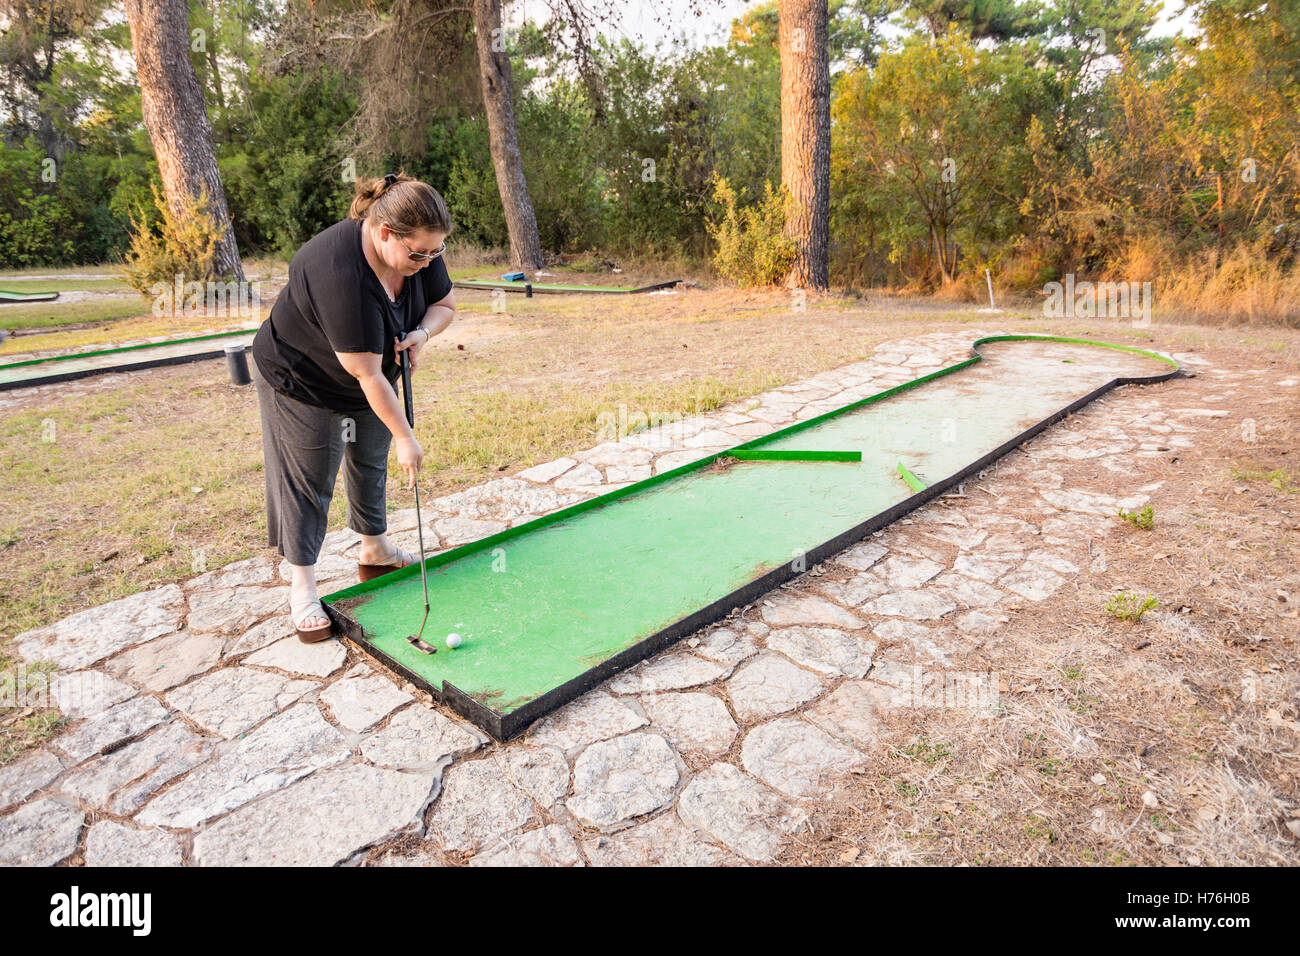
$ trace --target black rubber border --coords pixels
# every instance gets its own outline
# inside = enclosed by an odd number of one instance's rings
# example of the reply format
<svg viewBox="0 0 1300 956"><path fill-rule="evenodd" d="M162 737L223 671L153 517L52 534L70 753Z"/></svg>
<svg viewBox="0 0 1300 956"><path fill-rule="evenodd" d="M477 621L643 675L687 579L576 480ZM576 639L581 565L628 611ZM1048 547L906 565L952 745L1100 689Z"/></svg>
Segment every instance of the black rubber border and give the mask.
<svg viewBox="0 0 1300 956"><path fill-rule="evenodd" d="M199 353L104 368L79 370L9 383L0 383L0 391L31 387L35 387L105 374L137 371L219 358L227 354L223 350Z"/></svg>
<svg viewBox="0 0 1300 956"><path fill-rule="evenodd" d="M766 593L930 501L979 472L999 458L1116 387L1127 384L1155 384L1184 374L1180 366L1173 359L1133 347L1064 337L1027 335L1001 335L979 338L971 347L972 358L979 360L979 345L995 341L1031 341L1062 342L1112 348L1146 355L1173 364L1172 371L1154 376L1120 376L1056 411L962 469L804 553L800 562L785 562L711 604L674 623L508 714L497 713L445 681L440 690L366 641L362 626L327 602L321 604L337 630L365 654L377 660L478 726L500 743L517 736L532 723L623 670L655 654L689 634L724 617L734 609L751 603ZM968 368L970 358L947 369ZM921 377L929 380L942 372ZM763 437L768 441L778 433Z"/></svg>
<svg viewBox="0 0 1300 956"><path fill-rule="evenodd" d="M54 373L37 377L12 381L0 381L0 391L39 386L105 374L128 372L219 358L227 353L224 345L221 349L117 365ZM105 355L132 353L145 354L151 348L164 348L192 341L225 340L256 333L257 329L243 329L233 331L216 333L185 339L179 339L79 353L73 352L10 363L1 368L26 367ZM246 352L252 347L244 345Z"/></svg>

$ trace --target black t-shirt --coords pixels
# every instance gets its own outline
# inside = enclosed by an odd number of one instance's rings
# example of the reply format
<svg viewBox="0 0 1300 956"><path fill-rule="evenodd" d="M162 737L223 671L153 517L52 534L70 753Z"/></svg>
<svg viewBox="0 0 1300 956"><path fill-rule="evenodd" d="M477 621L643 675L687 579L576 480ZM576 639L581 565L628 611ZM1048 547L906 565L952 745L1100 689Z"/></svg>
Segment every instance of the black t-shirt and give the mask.
<svg viewBox="0 0 1300 956"><path fill-rule="evenodd" d="M361 241L362 220L347 219L327 228L303 245L291 260L288 280L254 339L252 351L260 372L274 389L300 401L349 415L370 407L358 380L342 367L334 352L366 352L382 354L382 374L393 386L400 373L393 342L415 328L423 318L429 305L439 302L451 292L453 286L441 257L406 279L396 304L391 299L364 257Z"/></svg>

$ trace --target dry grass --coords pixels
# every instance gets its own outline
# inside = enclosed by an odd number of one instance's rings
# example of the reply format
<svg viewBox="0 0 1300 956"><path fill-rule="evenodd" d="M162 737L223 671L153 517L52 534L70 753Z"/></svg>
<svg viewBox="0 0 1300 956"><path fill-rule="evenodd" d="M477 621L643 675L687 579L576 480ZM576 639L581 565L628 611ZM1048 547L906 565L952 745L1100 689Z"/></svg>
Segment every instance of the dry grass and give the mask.
<svg viewBox="0 0 1300 956"><path fill-rule="evenodd" d="M1182 312L1193 318L1221 317L1242 324L1275 324L1300 328L1300 268L1285 269L1268 255L1265 243L1254 246L1239 244L1224 255L1221 262L1215 250L1208 250L1194 257L1172 273L1158 272L1153 265L1146 270L1157 275L1156 298L1162 310Z"/></svg>
<svg viewBox="0 0 1300 956"><path fill-rule="evenodd" d="M0 329L12 332L13 336L0 344L0 356L40 349L72 347L74 343L66 337L68 331L86 329L119 329L123 320L143 316L150 309L136 296L111 295L78 301L57 300L45 303L9 304L0 307ZM32 329L57 330L52 333L27 331Z"/></svg>
<svg viewBox="0 0 1300 956"><path fill-rule="evenodd" d="M1167 242L1141 238L1131 241L1124 252L1097 274L1076 274L1076 280L1151 283L1154 319L1163 323L1300 327L1300 263L1284 264L1270 250L1267 240L1255 244L1239 243L1220 254L1213 248L1185 257ZM1025 249L998 264L993 276L998 307L1037 310L1044 296L1043 284L1057 272L1050 250ZM947 288L936 291L936 299L987 304L987 290L983 275L966 272Z"/></svg>
<svg viewBox="0 0 1300 956"><path fill-rule="evenodd" d="M10 269L0 270L0 281L18 279L29 279L40 276L96 276L111 277L117 275L116 268L113 264L58 267L37 266L20 269Z"/></svg>
<svg viewBox="0 0 1300 956"><path fill-rule="evenodd" d="M457 242L453 237L448 244L447 250L444 254L444 260L450 274L462 271L497 268L498 264L503 267L508 264L509 255L508 250L500 248L484 248Z"/></svg>

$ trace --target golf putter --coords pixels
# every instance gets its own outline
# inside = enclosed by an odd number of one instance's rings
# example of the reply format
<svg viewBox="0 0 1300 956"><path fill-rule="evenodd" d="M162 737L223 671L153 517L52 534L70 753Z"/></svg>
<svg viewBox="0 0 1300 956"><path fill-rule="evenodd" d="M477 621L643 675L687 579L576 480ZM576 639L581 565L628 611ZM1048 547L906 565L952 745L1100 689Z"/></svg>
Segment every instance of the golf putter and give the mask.
<svg viewBox="0 0 1300 956"><path fill-rule="evenodd" d="M419 630L416 634L407 637L406 641L425 653L431 654L436 653L436 648L422 640L422 635L430 610L422 528L422 521L417 477L414 483L417 518L417 527L420 555L420 564L424 601L424 611ZM411 371L408 351L403 350L401 354L401 363L405 411L408 423L413 428L413 399L411 385Z"/></svg>

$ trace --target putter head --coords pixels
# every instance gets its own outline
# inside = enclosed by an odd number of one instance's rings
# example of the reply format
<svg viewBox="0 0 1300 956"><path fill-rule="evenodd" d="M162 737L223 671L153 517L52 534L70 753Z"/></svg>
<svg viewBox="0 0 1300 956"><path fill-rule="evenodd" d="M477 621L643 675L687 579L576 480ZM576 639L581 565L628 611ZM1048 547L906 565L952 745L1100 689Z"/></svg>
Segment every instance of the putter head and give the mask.
<svg viewBox="0 0 1300 956"><path fill-rule="evenodd" d="M417 649L426 654L436 654L438 649L424 641L415 635L411 635L406 638L407 642Z"/></svg>

